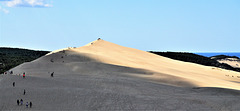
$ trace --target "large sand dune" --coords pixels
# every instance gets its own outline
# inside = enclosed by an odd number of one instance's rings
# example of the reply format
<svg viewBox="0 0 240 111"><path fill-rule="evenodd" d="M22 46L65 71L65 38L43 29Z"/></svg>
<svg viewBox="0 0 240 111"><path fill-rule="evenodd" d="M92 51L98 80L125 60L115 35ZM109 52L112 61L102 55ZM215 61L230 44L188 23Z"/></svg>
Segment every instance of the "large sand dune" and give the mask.
<svg viewBox="0 0 240 111"><path fill-rule="evenodd" d="M239 84L240 80L240 73L222 69L174 60L139 50L121 46L100 39L79 48L68 48L52 52L32 62L22 64L12 69L14 73L13 75L1 75L0 78L0 110L22 110L27 108L16 105L16 100L21 98L27 101L33 101L33 106L32 110L165 110L227 110L240 110L240 88ZM24 72L26 72L27 77L24 79L20 76L15 76ZM24 88L27 92L26 95L22 95ZM12 82L16 82L16 87L12 87ZM54 71L54 77L49 76Z"/></svg>

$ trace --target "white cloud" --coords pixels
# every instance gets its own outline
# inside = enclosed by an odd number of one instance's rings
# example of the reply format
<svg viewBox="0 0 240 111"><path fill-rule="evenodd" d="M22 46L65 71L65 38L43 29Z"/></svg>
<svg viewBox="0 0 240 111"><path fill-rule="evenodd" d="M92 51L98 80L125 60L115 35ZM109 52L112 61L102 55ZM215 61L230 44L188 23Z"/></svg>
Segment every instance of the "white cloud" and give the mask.
<svg viewBox="0 0 240 111"><path fill-rule="evenodd" d="M6 5L9 7L50 7L53 5L46 3L46 0L9 0L11 1L6 1Z"/></svg>
<svg viewBox="0 0 240 111"><path fill-rule="evenodd" d="M0 12L5 12L3 13L8 14L10 12L8 10L1 7L0 8Z"/></svg>
<svg viewBox="0 0 240 111"><path fill-rule="evenodd" d="M7 14L10 12L6 9L2 9L3 12Z"/></svg>

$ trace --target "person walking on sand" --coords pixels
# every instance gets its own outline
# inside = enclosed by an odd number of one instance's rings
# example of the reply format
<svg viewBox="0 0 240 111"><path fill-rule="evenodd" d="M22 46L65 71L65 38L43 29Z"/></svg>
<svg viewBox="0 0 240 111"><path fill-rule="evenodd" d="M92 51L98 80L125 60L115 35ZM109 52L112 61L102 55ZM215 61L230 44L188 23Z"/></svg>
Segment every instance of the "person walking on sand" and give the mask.
<svg viewBox="0 0 240 111"><path fill-rule="evenodd" d="M26 102L26 108L28 108L28 102Z"/></svg>
<svg viewBox="0 0 240 111"><path fill-rule="evenodd" d="M22 106L23 104L23 100L21 98L20 102Z"/></svg>
<svg viewBox="0 0 240 111"><path fill-rule="evenodd" d="M52 72L51 75L52 78L54 73L54 72Z"/></svg>
<svg viewBox="0 0 240 111"><path fill-rule="evenodd" d="M32 102L30 102L30 109L32 106Z"/></svg>
<svg viewBox="0 0 240 111"><path fill-rule="evenodd" d="M19 105L19 100L17 98L17 105Z"/></svg>
<svg viewBox="0 0 240 111"><path fill-rule="evenodd" d="M15 87L15 82L13 82L13 87Z"/></svg>
<svg viewBox="0 0 240 111"><path fill-rule="evenodd" d="M23 78L25 78L25 71L23 74Z"/></svg>
<svg viewBox="0 0 240 111"><path fill-rule="evenodd" d="M26 92L24 88L24 90L23 94L24 96Z"/></svg>

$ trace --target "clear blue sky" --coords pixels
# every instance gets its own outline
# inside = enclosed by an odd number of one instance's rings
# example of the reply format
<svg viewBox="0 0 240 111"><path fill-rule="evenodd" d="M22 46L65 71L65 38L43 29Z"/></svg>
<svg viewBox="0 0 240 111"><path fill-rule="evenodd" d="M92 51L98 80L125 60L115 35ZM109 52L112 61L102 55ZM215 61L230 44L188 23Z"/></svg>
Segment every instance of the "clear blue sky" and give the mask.
<svg viewBox="0 0 240 111"><path fill-rule="evenodd" d="M99 37L107 41L115 43L123 46L130 47L146 51L152 50L159 51L176 51L199 52L240 52L240 0L0 0L0 47L16 47L46 50L54 50L69 47L79 47L97 39Z"/></svg>

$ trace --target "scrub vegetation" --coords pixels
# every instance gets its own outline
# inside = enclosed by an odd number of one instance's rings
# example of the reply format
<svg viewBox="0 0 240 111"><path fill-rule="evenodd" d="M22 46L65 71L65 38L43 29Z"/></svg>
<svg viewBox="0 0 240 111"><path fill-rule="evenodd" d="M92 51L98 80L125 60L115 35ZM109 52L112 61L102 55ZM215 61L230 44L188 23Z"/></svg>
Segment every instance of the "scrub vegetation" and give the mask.
<svg viewBox="0 0 240 111"><path fill-rule="evenodd" d="M13 48L0 48L0 74L1 74L16 66L25 62L29 62L38 58L50 52L48 51L38 51L25 49Z"/></svg>

